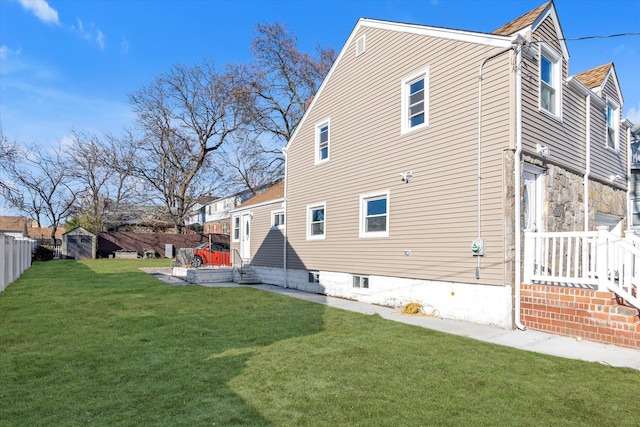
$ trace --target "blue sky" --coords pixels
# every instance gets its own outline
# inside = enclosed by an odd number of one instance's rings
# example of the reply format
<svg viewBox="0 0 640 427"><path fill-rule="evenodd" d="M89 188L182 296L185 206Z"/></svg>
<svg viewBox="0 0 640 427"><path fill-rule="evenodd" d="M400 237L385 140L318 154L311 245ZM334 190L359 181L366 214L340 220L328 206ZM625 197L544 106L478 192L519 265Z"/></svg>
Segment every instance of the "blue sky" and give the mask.
<svg viewBox="0 0 640 427"><path fill-rule="evenodd" d="M53 144L66 138L72 129L87 132L120 134L134 119L128 100L128 94L140 88L178 62L189 65L210 58L221 67L228 63L248 62L251 58L249 46L254 24L279 21L297 33L300 49L311 52L317 45L330 46L339 52L359 18L364 17L484 32L489 32L543 3L543 0L323 0L234 0L0 0L0 117L3 133L11 142ZM623 115L640 124L640 36L567 41L570 54L569 73L575 74L611 61L615 64L625 101ZM565 37L602 36L640 31L640 2L636 0L556 0L556 6Z"/></svg>

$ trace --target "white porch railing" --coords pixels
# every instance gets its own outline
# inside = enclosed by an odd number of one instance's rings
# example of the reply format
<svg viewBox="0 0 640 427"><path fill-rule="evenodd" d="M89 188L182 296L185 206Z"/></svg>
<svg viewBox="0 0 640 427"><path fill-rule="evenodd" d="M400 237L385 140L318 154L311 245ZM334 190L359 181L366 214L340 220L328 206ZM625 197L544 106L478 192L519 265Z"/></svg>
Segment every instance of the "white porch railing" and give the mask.
<svg viewBox="0 0 640 427"><path fill-rule="evenodd" d="M11 237L0 232L0 292L3 291L27 269L31 266L32 252L35 240L27 238Z"/></svg>
<svg viewBox="0 0 640 427"><path fill-rule="evenodd" d="M612 291L640 310L640 296L637 291L640 281L640 239L634 236L622 238L607 231L605 226L593 232L525 232L524 280L528 283L543 283L558 284Z"/></svg>

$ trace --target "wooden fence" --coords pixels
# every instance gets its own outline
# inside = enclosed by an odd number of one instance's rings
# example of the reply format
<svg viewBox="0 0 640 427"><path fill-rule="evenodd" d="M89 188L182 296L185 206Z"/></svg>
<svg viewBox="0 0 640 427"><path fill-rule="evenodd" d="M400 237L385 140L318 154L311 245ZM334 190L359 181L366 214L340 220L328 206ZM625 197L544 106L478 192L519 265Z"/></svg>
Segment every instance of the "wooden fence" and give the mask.
<svg viewBox="0 0 640 427"><path fill-rule="evenodd" d="M32 256L32 250L35 244L35 240L26 238L13 237L0 232L0 292L4 291L7 287L19 277L25 270L31 266Z"/></svg>

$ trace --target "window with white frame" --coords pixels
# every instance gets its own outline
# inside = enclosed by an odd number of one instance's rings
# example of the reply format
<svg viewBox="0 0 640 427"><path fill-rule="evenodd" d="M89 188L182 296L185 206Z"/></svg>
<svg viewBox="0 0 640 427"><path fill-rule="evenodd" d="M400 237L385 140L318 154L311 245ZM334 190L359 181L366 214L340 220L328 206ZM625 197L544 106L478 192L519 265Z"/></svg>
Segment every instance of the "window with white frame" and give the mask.
<svg viewBox="0 0 640 427"><path fill-rule="evenodd" d="M366 194L360 196L360 237L368 238L371 237L389 237L389 191L387 190L382 192Z"/></svg>
<svg viewBox="0 0 640 427"><path fill-rule="evenodd" d="M282 228L285 224L285 218L284 211L275 211L271 213L272 218L271 225L272 223L272 228Z"/></svg>
<svg viewBox="0 0 640 427"><path fill-rule="evenodd" d="M320 273L316 271L312 271L308 273L309 281L309 283L320 283Z"/></svg>
<svg viewBox="0 0 640 427"><path fill-rule="evenodd" d="M559 117L561 116L561 82L562 72L561 68L562 64L560 55L542 43L540 44L540 63L539 88L540 108L545 111Z"/></svg>
<svg viewBox="0 0 640 427"><path fill-rule="evenodd" d="M355 288L364 289L368 289L369 287L369 278L366 276L354 275L352 279L352 286Z"/></svg>
<svg viewBox="0 0 640 427"><path fill-rule="evenodd" d="M223 222L222 225L222 233L224 234L228 234L228 224L227 222Z"/></svg>
<svg viewBox="0 0 640 427"><path fill-rule="evenodd" d="M612 104L613 103L608 103L606 109L607 135L606 134L607 147L617 150L619 149L619 140L618 136L619 120L619 110L617 106Z"/></svg>
<svg viewBox="0 0 640 427"><path fill-rule="evenodd" d="M326 205L323 203L316 205L309 205L307 208L307 240L324 239L326 234L326 224L325 213Z"/></svg>
<svg viewBox="0 0 640 427"><path fill-rule="evenodd" d="M407 132L428 126L428 106L429 84L429 71L427 67L426 69L403 80L401 84L402 100L402 115L401 133Z"/></svg>
<svg viewBox="0 0 640 427"><path fill-rule="evenodd" d="M233 241L239 241L240 237L240 217L238 216L234 216L233 219Z"/></svg>
<svg viewBox="0 0 640 427"><path fill-rule="evenodd" d="M330 138L330 124L329 120L321 123L316 126L316 130L315 145L316 149L315 158L315 164L319 163L324 162L329 160Z"/></svg>

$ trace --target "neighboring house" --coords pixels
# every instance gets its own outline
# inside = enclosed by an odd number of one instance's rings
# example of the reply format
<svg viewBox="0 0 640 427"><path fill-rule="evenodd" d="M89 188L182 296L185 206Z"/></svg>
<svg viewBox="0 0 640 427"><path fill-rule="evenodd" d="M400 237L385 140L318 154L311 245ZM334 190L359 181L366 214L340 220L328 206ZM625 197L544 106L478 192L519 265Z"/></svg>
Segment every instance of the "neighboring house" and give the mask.
<svg viewBox="0 0 640 427"><path fill-rule="evenodd" d="M19 216L0 216L0 233L15 237L27 237L41 241L48 241L50 244L52 228L48 227L38 227L37 222L36 221ZM62 227L58 227L56 233L56 239L60 242L65 229Z"/></svg>
<svg viewBox="0 0 640 427"><path fill-rule="evenodd" d="M15 216L0 216L0 233L3 233L5 235L15 237L28 237L28 222L27 218L23 217Z"/></svg>
<svg viewBox="0 0 640 427"><path fill-rule="evenodd" d="M254 195L249 190L245 190L226 197L212 197L208 196L200 199L190 210L191 214L186 221L186 226L197 224L203 225L203 234L231 234L231 211ZM273 184L259 186L255 192L259 195Z"/></svg>
<svg viewBox="0 0 640 427"><path fill-rule="evenodd" d="M569 54L554 3L548 2L489 34L368 19L359 20L287 146L285 196L234 210L232 243L264 282L394 307L414 301L435 308L441 316L504 327L528 327L572 335L570 316L554 317L556 309L544 294L566 293L557 300L594 298L593 308L573 307L573 317L591 317L592 308L608 314L617 297L611 292L594 293L613 269L593 271L596 255L590 251L598 225L618 232L623 229L627 210L627 176L628 122L621 119L623 98L612 62L572 77L569 73ZM541 274L553 274L549 240L543 232L582 232L567 244L553 245L553 263L574 260L561 252L575 245L575 253L585 255L572 266L590 277L577 285L539 287ZM273 216L282 206L286 221L280 246L273 244ZM547 280L551 284L565 283L572 279L559 274ZM588 333L586 327L579 334L589 339L608 340ZM640 347L640 330L631 338Z"/></svg>
<svg viewBox="0 0 640 427"><path fill-rule="evenodd" d="M105 207L102 220L104 230L108 231L123 232L158 233L175 232L175 225L171 220L164 207L156 205L139 205L127 203L108 203Z"/></svg>
<svg viewBox="0 0 640 427"><path fill-rule="evenodd" d="M62 235L62 246L61 250L63 257L72 258L77 260L82 259L96 259L97 241L97 236L82 227L76 227Z"/></svg>

